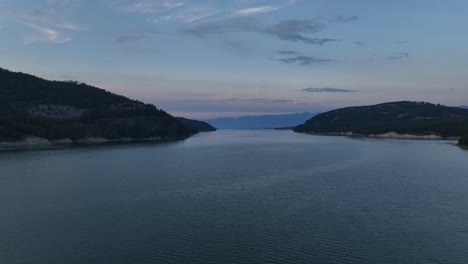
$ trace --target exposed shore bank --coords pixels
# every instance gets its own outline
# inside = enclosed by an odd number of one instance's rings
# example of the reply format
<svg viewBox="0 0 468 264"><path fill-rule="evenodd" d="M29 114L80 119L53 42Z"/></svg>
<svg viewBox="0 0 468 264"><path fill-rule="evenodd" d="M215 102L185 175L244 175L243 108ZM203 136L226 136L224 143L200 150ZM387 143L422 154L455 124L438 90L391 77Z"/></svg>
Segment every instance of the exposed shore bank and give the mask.
<svg viewBox="0 0 468 264"><path fill-rule="evenodd" d="M390 132L381 134L372 134L368 135L355 133L351 132L336 132L324 133L309 131L300 132L298 133L302 133L316 135L341 136L356 137L376 138L383 139L390 139L413 140L459 140L461 137L444 137L439 135L433 134L417 135L419 134L402 134L394 132Z"/></svg>
<svg viewBox="0 0 468 264"><path fill-rule="evenodd" d="M188 138L184 137L175 137L165 138L161 137L141 138L128 138L116 139L94 138L86 138L78 140L65 139L55 140L49 140L44 138L34 137L29 137L21 141L9 141L0 142L0 151L11 150L34 149L46 148L55 147L67 147L85 145L97 145L112 144L133 143L148 142L153 143L171 141L184 140Z"/></svg>

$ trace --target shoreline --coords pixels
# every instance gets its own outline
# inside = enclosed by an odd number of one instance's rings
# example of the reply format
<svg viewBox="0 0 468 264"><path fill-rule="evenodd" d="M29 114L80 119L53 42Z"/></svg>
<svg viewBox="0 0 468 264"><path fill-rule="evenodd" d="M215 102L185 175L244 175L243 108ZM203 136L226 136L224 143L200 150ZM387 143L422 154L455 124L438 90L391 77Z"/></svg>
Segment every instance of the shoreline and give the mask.
<svg viewBox="0 0 468 264"><path fill-rule="evenodd" d="M55 140L50 140L42 138L36 137L28 137L21 141L7 142L9 141L0 142L0 151L25 150L56 148L79 146L94 146L110 144L121 144L142 143L146 142L151 143L155 143L175 141L184 140L189 137L177 137L165 138L161 137L141 138L126 138L116 139L94 138L86 138L78 140L65 139Z"/></svg>
<svg viewBox="0 0 468 264"><path fill-rule="evenodd" d="M332 136L356 137L368 138L381 139L387 139L410 140L459 140L461 137L444 137L439 135L433 134L418 135L416 134L402 134L394 132L389 132L381 134L371 134L367 135L350 132L335 132L325 133L309 131L302 132L296 132L299 133L315 135Z"/></svg>

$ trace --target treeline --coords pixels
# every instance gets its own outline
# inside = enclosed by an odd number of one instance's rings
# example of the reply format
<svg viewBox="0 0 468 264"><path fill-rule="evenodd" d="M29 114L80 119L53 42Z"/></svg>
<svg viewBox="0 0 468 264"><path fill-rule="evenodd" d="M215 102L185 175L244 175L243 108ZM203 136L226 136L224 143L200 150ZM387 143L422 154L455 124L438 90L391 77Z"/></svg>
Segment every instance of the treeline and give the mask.
<svg viewBox="0 0 468 264"><path fill-rule="evenodd" d="M297 132L336 133L342 133L351 132L364 135L381 134L392 132L403 134L414 134L419 135L436 134L445 137L459 137L464 135L468 135L468 109L464 109L456 107L450 107L422 102L396 102L371 106L343 108L318 115L308 121L304 124L293 129Z"/></svg>
<svg viewBox="0 0 468 264"><path fill-rule="evenodd" d="M129 138L170 137L187 137L197 132L193 129L182 124L169 114L153 105L147 104L82 83L74 81L50 81L27 74L8 71L0 68L0 140L20 140L30 136L34 136L49 139L61 139L68 138L74 140L92 137L101 137L110 139ZM54 111L61 111L65 108L65 113L54 118ZM51 108L50 113L45 114L41 111L47 111ZM66 110L71 112L68 118Z"/></svg>

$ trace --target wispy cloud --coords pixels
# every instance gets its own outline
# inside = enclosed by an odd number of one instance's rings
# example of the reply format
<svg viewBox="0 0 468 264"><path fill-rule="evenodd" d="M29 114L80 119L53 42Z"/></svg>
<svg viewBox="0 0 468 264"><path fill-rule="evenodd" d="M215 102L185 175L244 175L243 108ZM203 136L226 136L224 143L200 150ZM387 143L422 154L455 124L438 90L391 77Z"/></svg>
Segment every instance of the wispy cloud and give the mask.
<svg viewBox="0 0 468 264"><path fill-rule="evenodd" d="M290 50L279 50L274 52L277 54L282 55L299 55L300 53L296 51Z"/></svg>
<svg viewBox="0 0 468 264"><path fill-rule="evenodd" d="M391 56L385 57L388 59L395 60L404 59L409 57L409 53L403 52L395 52L397 53L393 53Z"/></svg>
<svg viewBox="0 0 468 264"><path fill-rule="evenodd" d="M343 23L354 22L359 20L359 17L357 16L338 16L329 20L329 22L333 23Z"/></svg>
<svg viewBox="0 0 468 264"><path fill-rule="evenodd" d="M298 56L296 57L285 58L277 59L273 59L275 60L283 63L290 64L296 64L302 66L306 66L314 64L321 64L331 62L335 60L329 59L320 58L308 56Z"/></svg>
<svg viewBox="0 0 468 264"><path fill-rule="evenodd" d="M27 26L35 30L36 30L39 35L28 37L25 41L26 44L43 42L48 43L56 43L54 44L66 43L72 41L72 38L62 36L62 33L56 30L49 28L43 27L36 25L27 23L23 23Z"/></svg>
<svg viewBox="0 0 468 264"><path fill-rule="evenodd" d="M156 30L145 30L132 34L119 36L114 39L114 42L119 44L123 44L137 41L142 40L150 36L155 34L159 34L160 32Z"/></svg>
<svg viewBox="0 0 468 264"><path fill-rule="evenodd" d="M208 23L201 24L182 30L183 33L190 34L200 37L206 37L212 35L221 34L231 32L251 32L271 35L276 38L281 40L293 42L301 42L309 44L321 46L330 42L335 42L341 40L329 38L311 38L304 35L317 33L327 27L326 25L316 20L285 20L271 26L263 26L258 19L251 17L245 18L233 18L225 20L208 22Z"/></svg>
<svg viewBox="0 0 468 264"><path fill-rule="evenodd" d="M167 15L159 17L152 19L148 19L148 21L158 24L168 22L177 22L190 23L202 20L211 17L227 12L230 9L219 9L199 7L194 7L196 8L191 8L182 10L174 14Z"/></svg>
<svg viewBox="0 0 468 264"><path fill-rule="evenodd" d="M281 6L277 6L268 5L264 6L261 6L248 8L237 10L232 13L235 15L242 16L253 15L257 14L266 13L278 10L284 8Z"/></svg>
<svg viewBox="0 0 468 264"><path fill-rule="evenodd" d="M324 88L305 88L300 90L304 92L315 93L351 93L358 92L357 90L347 89L337 88L333 88L328 87Z"/></svg>
<svg viewBox="0 0 468 264"><path fill-rule="evenodd" d="M281 40L289 41L294 42L303 42L308 44L317 45L321 46L329 42L335 42L340 40L328 38L311 38L304 35L305 34L314 34L319 32L325 29L326 25L317 20L301 20L291 19L289 20L282 21L274 25L267 29L267 32L272 35Z"/></svg>
<svg viewBox="0 0 468 264"><path fill-rule="evenodd" d="M79 25L72 22L62 20L55 17L55 15L50 14L42 12L38 10L34 9L22 17L18 18L24 25L30 28L35 30L36 34L26 38L23 42L27 44L38 43L52 43L56 44L65 43L72 41L71 37L64 36L60 29L62 29L65 31L87 31L89 30Z"/></svg>
<svg viewBox="0 0 468 264"><path fill-rule="evenodd" d="M366 43L359 41L354 41L356 42L352 42L357 45L364 46L366 45Z"/></svg>
<svg viewBox="0 0 468 264"><path fill-rule="evenodd" d="M182 33L194 35L200 37L204 37L212 35L221 34L228 32L256 32L261 30L260 21L254 18L250 17L248 18L234 18L225 20L209 22L197 25L193 27L187 28L181 31Z"/></svg>
<svg viewBox="0 0 468 264"><path fill-rule="evenodd" d="M238 16L245 16L254 15L272 12L275 11L288 7L296 3L298 1L296 0L288 0L280 4L275 5L271 5L255 6L241 9L233 11L233 15Z"/></svg>
<svg viewBox="0 0 468 264"><path fill-rule="evenodd" d="M135 2L134 3L121 8L123 10L128 12L143 13L157 13L181 7L186 3L182 2L168 1L157 0L149 1L151 0L147 0L143 1L139 1Z"/></svg>
<svg viewBox="0 0 468 264"><path fill-rule="evenodd" d="M79 25L75 24L71 22L61 22L63 23L59 23L51 24L57 27L70 30L79 31L88 31L88 29Z"/></svg>

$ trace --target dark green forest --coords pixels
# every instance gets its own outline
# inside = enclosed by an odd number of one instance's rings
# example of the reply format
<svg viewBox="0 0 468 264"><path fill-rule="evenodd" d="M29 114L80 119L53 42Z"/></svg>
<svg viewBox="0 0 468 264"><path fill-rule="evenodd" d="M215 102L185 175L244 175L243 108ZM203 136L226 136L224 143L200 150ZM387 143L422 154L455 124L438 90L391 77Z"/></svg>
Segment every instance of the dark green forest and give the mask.
<svg viewBox="0 0 468 264"><path fill-rule="evenodd" d="M459 145L468 147L468 135L467 135L463 137L459 140Z"/></svg>
<svg viewBox="0 0 468 264"><path fill-rule="evenodd" d="M415 102L403 101L369 106L344 108L335 110L320 114L307 121L306 123L295 128L294 131L299 132L326 133L342 133L351 132L362 135L381 134L392 132L403 134L425 135L432 134L439 135L443 137L460 137L468 134L468 109L456 107L450 107L442 105L423 102Z"/></svg>
<svg viewBox="0 0 468 264"><path fill-rule="evenodd" d="M216 131L217 129L209 124L205 122L196 120L193 120L181 117L177 117L178 120L184 125L192 128L200 132L209 132Z"/></svg>
<svg viewBox="0 0 468 264"><path fill-rule="evenodd" d="M27 74L13 72L0 68L0 140L20 140L30 136L40 137L52 140L68 138L74 140L96 137L111 139L131 138L138 139L157 137L168 138L186 138L198 131L181 123L174 117L152 105L133 100L86 84L73 81L50 81Z"/></svg>

